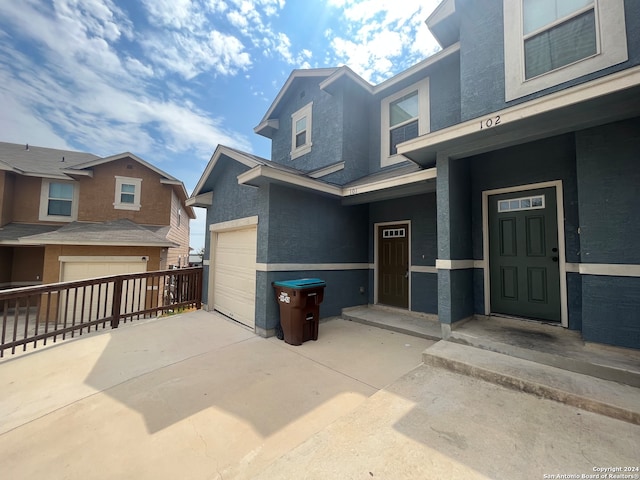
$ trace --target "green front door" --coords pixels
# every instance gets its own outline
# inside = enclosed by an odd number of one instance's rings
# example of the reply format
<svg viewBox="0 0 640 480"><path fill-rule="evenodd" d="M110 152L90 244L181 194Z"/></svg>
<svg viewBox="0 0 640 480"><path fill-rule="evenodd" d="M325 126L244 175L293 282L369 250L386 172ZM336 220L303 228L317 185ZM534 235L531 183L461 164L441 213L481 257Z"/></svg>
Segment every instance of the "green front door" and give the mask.
<svg viewBox="0 0 640 480"><path fill-rule="evenodd" d="M489 224L491 312L552 321L560 321L560 286L556 191L554 187L489 196Z"/></svg>

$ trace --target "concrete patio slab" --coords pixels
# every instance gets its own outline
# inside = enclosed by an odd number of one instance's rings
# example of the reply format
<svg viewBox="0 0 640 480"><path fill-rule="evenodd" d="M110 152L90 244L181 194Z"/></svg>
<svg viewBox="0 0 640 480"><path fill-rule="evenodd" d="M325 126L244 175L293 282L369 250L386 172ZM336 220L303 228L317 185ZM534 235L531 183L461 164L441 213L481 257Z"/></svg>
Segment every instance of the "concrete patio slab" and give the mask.
<svg viewBox="0 0 640 480"><path fill-rule="evenodd" d="M278 458L363 403L380 388L421 363L421 352L432 342L337 319L321 324L319 342L308 342L296 348L274 339L263 339L219 315L200 311L161 319L93 335L0 362L0 466L5 478L151 479L166 478L195 479L253 477Z"/></svg>

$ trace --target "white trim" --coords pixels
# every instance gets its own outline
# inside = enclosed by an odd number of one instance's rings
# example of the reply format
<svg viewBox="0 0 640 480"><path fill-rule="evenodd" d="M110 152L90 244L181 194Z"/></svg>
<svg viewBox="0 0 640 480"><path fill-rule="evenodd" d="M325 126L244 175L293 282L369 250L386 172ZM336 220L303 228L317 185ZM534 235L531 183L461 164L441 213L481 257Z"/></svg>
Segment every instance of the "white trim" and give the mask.
<svg viewBox="0 0 640 480"><path fill-rule="evenodd" d="M258 224L259 218L258 216L253 216L212 224L209 225L209 232L220 232L233 230L237 230Z"/></svg>
<svg viewBox="0 0 640 480"><path fill-rule="evenodd" d="M437 168L431 168L395 177L352 186L343 188L342 196L345 197L382 190L417 182L429 180L437 178Z"/></svg>
<svg viewBox="0 0 640 480"><path fill-rule="evenodd" d="M436 269L441 270L454 270L471 269L475 268L475 264L476 262L472 259L451 260L447 259L436 259Z"/></svg>
<svg viewBox="0 0 640 480"><path fill-rule="evenodd" d="M568 307L565 242L563 186L561 180L544 182L482 191L482 212L483 244L483 256L486 268L484 268L484 293L485 315L490 315L491 311L490 296L490 285L489 238L489 221L488 202L489 196L515 192L546 188L556 188L556 197L558 232L558 247L560 290L561 324L564 328L568 327Z"/></svg>
<svg viewBox="0 0 640 480"><path fill-rule="evenodd" d="M378 260L379 252L379 247L378 243L379 229L389 225L406 225L407 230L408 254L409 271L411 271L411 247L412 243L411 230L411 220L399 220L397 221L393 221L374 223L374 260L373 271L374 277L374 304L378 304L378 287L379 259ZM408 275L408 310L411 311L412 301L411 292L412 276Z"/></svg>
<svg viewBox="0 0 640 480"><path fill-rule="evenodd" d="M259 165L242 174L238 175L238 183L242 185L253 185L252 181L262 177L301 187L339 197L343 196L343 189L339 187L320 181L298 175L263 165Z"/></svg>
<svg viewBox="0 0 640 480"><path fill-rule="evenodd" d="M427 266L413 265L411 266L410 267L410 272L413 273L422 273L437 274L437 268L434 266Z"/></svg>
<svg viewBox="0 0 640 480"><path fill-rule="evenodd" d="M210 260L203 260L203 266L209 266L210 264Z"/></svg>
<svg viewBox="0 0 640 480"><path fill-rule="evenodd" d="M66 222L66 223L76 221L78 216L79 196L79 185L76 181L42 178L39 209L39 215L38 219L41 221ZM71 203L71 216L51 215L48 214L49 190L49 185L53 183L67 184L72 185L73 191Z"/></svg>
<svg viewBox="0 0 640 480"><path fill-rule="evenodd" d="M418 137L427 134L430 130L430 114L429 91L429 76L381 100L380 140L381 138L380 151L380 166L384 167L407 161L407 158L398 153L393 155L390 154L390 131L391 131L389 110L390 104L399 99L416 91L418 96Z"/></svg>
<svg viewBox="0 0 640 480"><path fill-rule="evenodd" d="M331 271L354 270L368 270L371 266L367 263L329 263L325 264L321 263L314 264L288 263L257 263L255 268L259 271L268 272L295 271Z"/></svg>
<svg viewBox="0 0 640 480"><path fill-rule="evenodd" d="M124 210L139 211L141 208L141 186L142 180L141 178L127 177L115 175L115 197L113 205L115 209ZM122 186L125 184L134 186L134 199L133 203L121 202ZM129 192L125 192L125 194L130 194Z"/></svg>
<svg viewBox="0 0 640 480"><path fill-rule="evenodd" d="M149 258L148 256L59 256L57 261L67 263L119 263L148 262Z"/></svg>
<svg viewBox="0 0 640 480"><path fill-rule="evenodd" d="M637 86L640 82L640 65L610 75L525 102L484 116L494 118L499 116L502 125L523 120L558 109L578 104L590 99L610 94ZM417 150L431 147L480 132L480 122L481 116L458 124L439 130L424 136L413 139L398 145L398 153L402 155ZM494 135L500 130L500 125L485 129L485 135Z"/></svg>
<svg viewBox="0 0 640 480"><path fill-rule="evenodd" d="M201 207L205 208L212 205L213 201L213 191L204 193L189 198L185 201L185 205L191 207Z"/></svg>
<svg viewBox="0 0 640 480"><path fill-rule="evenodd" d="M624 0L606 0L606 4L600 0L594 0L594 7L596 20L597 54L530 79L526 80L524 70L524 44L522 0L503 0L504 20L504 46L505 100L509 101L603 69L627 61L628 57L624 10Z"/></svg>
<svg viewBox="0 0 640 480"><path fill-rule="evenodd" d="M579 266L579 273L583 275L612 276L635 277L640 277L640 265L636 264L601 264L581 263Z"/></svg>
<svg viewBox="0 0 640 480"><path fill-rule="evenodd" d="M310 152L312 148L312 113L313 103L312 101L291 115L291 148L290 155L291 161ZM306 117L306 126L304 130L305 134L305 143L300 146L296 146L296 138L297 134L296 127L296 123Z"/></svg>
<svg viewBox="0 0 640 480"><path fill-rule="evenodd" d="M576 263L565 263L565 269L567 273L580 273L579 270L580 264Z"/></svg>
<svg viewBox="0 0 640 480"><path fill-rule="evenodd" d="M346 162L342 161L310 172L307 175L312 178L317 179L342 170L345 168L345 163Z"/></svg>

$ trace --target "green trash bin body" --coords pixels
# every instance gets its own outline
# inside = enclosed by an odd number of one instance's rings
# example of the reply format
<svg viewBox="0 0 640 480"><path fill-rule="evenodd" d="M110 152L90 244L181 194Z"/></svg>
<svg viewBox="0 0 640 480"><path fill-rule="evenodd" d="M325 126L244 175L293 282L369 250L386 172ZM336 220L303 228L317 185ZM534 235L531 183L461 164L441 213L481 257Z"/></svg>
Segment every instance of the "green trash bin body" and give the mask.
<svg viewBox="0 0 640 480"><path fill-rule="evenodd" d="M293 280L273 282L275 296L280 308L280 320L285 342L292 345L299 345L308 340L317 340L318 336L319 314L319 307L323 300L326 283L322 279L312 278L305 278Z"/></svg>

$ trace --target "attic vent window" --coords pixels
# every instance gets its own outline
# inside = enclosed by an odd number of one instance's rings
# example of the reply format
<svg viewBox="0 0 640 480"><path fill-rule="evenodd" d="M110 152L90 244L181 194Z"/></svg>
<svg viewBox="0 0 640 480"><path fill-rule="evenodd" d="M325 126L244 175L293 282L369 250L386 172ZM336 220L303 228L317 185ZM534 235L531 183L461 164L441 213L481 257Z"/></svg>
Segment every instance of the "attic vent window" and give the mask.
<svg viewBox="0 0 640 480"><path fill-rule="evenodd" d="M129 164L126 166L126 169L133 169L133 165Z"/></svg>

